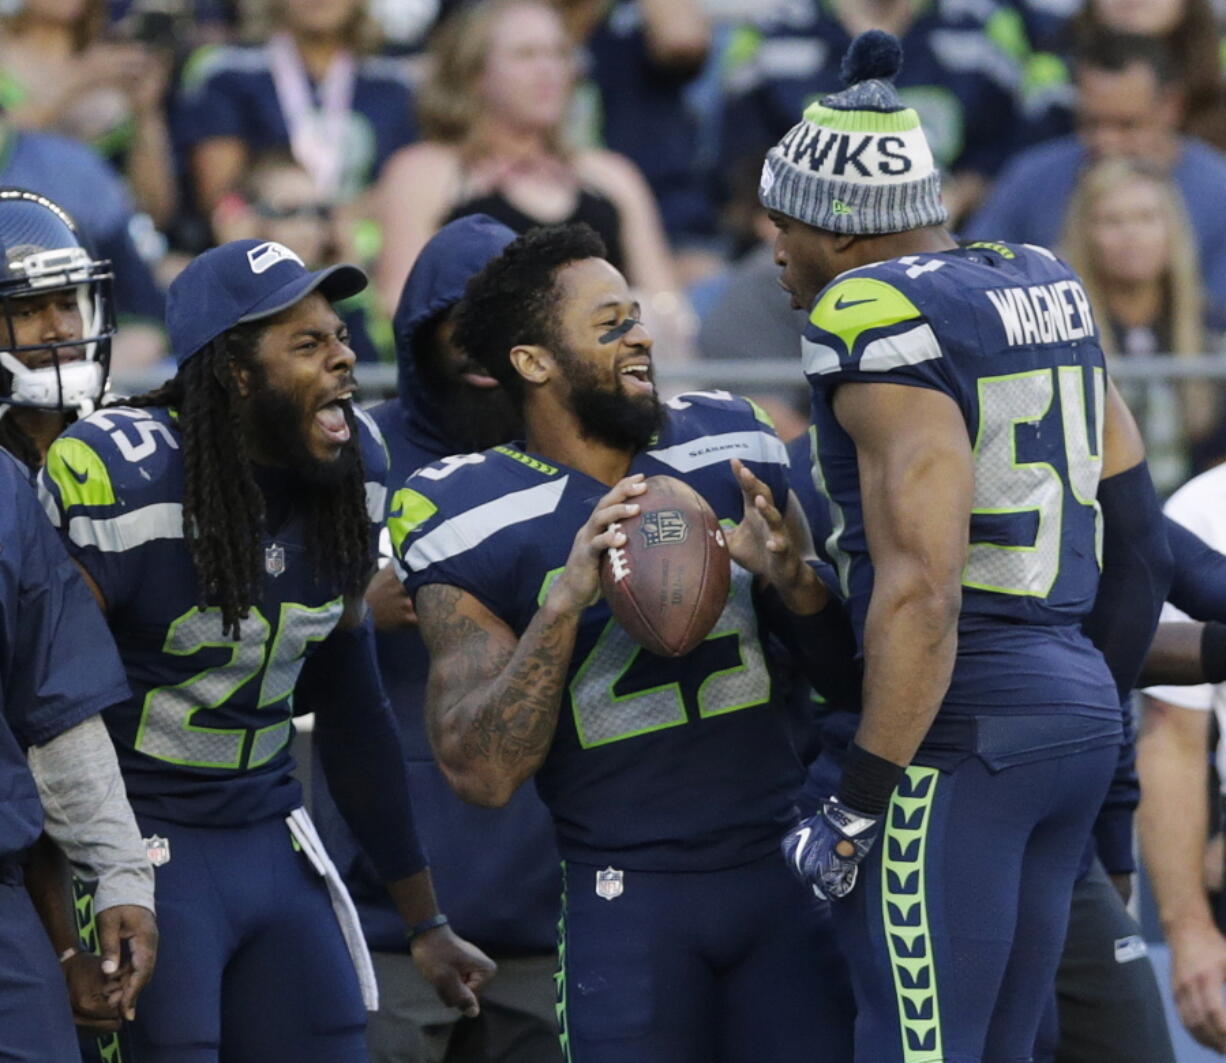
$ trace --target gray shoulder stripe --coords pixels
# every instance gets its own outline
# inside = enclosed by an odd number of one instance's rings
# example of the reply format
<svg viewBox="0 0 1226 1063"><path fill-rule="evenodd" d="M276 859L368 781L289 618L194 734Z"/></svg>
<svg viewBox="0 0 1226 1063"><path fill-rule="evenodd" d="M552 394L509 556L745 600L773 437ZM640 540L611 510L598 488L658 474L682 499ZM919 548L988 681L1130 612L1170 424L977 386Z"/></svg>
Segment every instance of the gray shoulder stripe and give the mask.
<svg viewBox="0 0 1226 1063"><path fill-rule="evenodd" d="M703 437L661 449L648 451L649 456L682 472L688 472L735 458L757 462L771 462L782 465L788 464L786 447L775 435L759 431L742 431Z"/></svg>
<svg viewBox="0 0 1226 1063"><path fill-rule="evenodd" d="M448 519L412 545L405 556L407 568L418 571L472 549L494 534L508 527L552 513L556 510L568 482L568 475L527 489L507 494Z"/></svg>

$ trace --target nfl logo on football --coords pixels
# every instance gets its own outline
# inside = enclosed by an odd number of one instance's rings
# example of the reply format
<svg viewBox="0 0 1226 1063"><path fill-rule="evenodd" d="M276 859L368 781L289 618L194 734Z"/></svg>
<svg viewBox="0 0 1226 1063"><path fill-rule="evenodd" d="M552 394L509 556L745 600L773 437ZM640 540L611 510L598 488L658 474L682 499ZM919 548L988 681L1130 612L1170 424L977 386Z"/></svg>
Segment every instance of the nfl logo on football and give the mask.
<svg viewBox="0 0 1226 1063"><path fill-rule="evenodd" d="M624 872L618 869L610 867L596 872L596 883L595 890L597 895L606 900L611 901L622 895L624 891Z"/></svg>
<svg viewBox="0 0 1226 1063"><path fill-rule="evenodd" d="M163 866L170 861L170 851L169 840L157 835L144 839L148 861L155 867Z"/></svg>
<svg viewBox="0 0 1226 1063"><path fill-rule="evenodd" d="M286 556L284 547L274 543L266 548L265 555L265 569L267 574L275 578L284 573L286 568Z"/></svg>
<svg viewBox="0 0 1226 1063"><path fill-rule="evenodd" d="M688 524L683 514L678 509L652 511L643 516L640 528L647 547L683 543L688 536Z"/></svg>

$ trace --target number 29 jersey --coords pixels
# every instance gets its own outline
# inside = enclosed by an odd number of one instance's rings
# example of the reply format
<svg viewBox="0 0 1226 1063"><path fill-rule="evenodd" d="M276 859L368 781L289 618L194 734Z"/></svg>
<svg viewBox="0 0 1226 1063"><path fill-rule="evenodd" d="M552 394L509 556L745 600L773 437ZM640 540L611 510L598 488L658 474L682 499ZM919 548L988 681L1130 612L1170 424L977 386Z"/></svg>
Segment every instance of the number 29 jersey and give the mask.
<svg viewBox="0 0 1226 1063"><path fill-rule="evenodd" d="M804 368L813 391L814 479L830 502L834 528L827 545L840 574L857 631L861 634L874 578L864 530L855 446L833 415L834 391L845 382L878 382L932 389L951 396L961 411L974 457L974 487L956 664L942 713L1066 713L1118 721L1118 700L1104 661L1079 628L1094 602L1101 565L1102 517L1096 498L1101 469L1106 377L1104 360L1088 298L1075 274L1047 250L1032 246L994 243L895 259L843 274L823 290L812 308L803 343Z"/></svg>
<svg viewBox="0 0 1226 1063"><path fill-rule="evenodd" d="M220 608L198 608L198 582L181 526L185 476L181 436L173 412L164 408L110 407L72 425L50 448L39 486L44 507L61 532L71 555L90 574L106 601L108 618L133 695L103 714L116 747L131 802L136 813L179 823L226 827L286 814L302 804L301 786L291 775L292 693L305 657L333 630L344 608L338 591L317 581L307 552L305 529L296 511L261 543L265 575L262 596L242 621L237 642L221 632ZM357 432L367 479L367 507L374 523L382 518L386 456L378 429L359 411Z"/></svg>
<svg viewBox="0 0 1226 1063"><path fill-rule="evenodd" d="M654 871L708 870L741 865L773 851L790 814L803 769L791 744L787 708L774 688L752 600L752 575L734 565L729 603L707 639L685 658L661 658L639 647L613 619L603 598L583 613L566 679L555 738L535 782L555 821L562 856L575 862ZM418 471L390 500L388 529L411 594L429 583L447 584L468 591L520 636L568 559L575 535L609 487L579 472L505 445L479 454L456 456ZM630 473L674 475L696 489L723 522L740 522L744 504L728 460L738 457L770 486L776 499L786 500L787 451L746 400L715 392L683 395L671 401L659 438L632 459Z"/></svg>

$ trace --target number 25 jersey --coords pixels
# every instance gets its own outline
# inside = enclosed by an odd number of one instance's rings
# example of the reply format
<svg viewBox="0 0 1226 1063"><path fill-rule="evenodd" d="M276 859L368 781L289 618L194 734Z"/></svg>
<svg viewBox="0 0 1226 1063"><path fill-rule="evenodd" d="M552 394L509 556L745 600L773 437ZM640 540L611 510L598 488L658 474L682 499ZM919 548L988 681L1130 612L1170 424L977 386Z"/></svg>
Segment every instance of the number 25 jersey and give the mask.
<svg viewBox="0 0 1226 1063"><path fill-rule="evenodd" d="M181 437L173 412L163 408L110 407L74 424L51 446L39 489L50 518L61 530L70 554L90 574L106 600L108 619L134 696L103 714L118 753L131 803L138 814L195 825L234 826L285 814L302 804L301 787L291 774L292 694L305 657L335 628L344 605L336 590L318 581L307 553L304 523L294 510L275 533L265 532L261 547L265 575L262 595L242 621L237 642L222 632L219 608L200 608L197 578L181 525L185 475ZM359 412L357 434L366 471L368 511L376 523L381 517L387 461L377 429Z"/></svg>
<svg viewBox="0 0 1226 1063"><path fill-rule="evenodd" d="M641 870L706 870L737 866L774 851L791 811L802 768L790 741L788 710L772 681L752 600L750 574L734 564L731 593L723 614L704 643L683 658L661 658L639 647L613 619L604 598L583 612L567 674L553 745L535 780L553 816L562 854L567 860ZM579 472L507 446L476 454L457 456L418 471L390 500L388 528L411 593L432 582L456 586L471 594L521 636L568 557L576 534L609 487ZM745 400L719 392L687 394L671 401L659 438L632 459L629 473L673 475L694 487L724 522L740 522L744 504L728 460L740 457L783 501L787 491L785 448Z"/></svg>
<svg viewBox="0 0 1226 1063"><path fill-rule="evenodd" d="M833 414L834 394L842 383L878 382L932 389L952 397L961 412L973 452L974 484L957 659L942 713L1063 713L1119 722L1118 698L1104 661L1079 628L1094 602L1101 564L1102 520L1096 497L1101 470L1106 375L1089 301L1077 277L1049 251L1028 245L976 244L953 251L894 259L843 274L823 290L812 309L803 344L804 368L813 390L814 480L830 501L834 528L827 545L838 568L860 636L874 579L864 531L856 448Z"/></svg>

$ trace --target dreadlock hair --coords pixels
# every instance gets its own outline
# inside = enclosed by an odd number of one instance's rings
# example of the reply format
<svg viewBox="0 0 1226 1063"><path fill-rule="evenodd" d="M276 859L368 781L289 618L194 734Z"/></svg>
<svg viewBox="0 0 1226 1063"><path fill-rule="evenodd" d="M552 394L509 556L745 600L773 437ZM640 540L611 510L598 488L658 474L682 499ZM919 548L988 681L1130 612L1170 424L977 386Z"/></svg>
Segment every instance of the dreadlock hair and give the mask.
<svg viewBox="0 0 1226 1063"><path fill-rule="evenodd" d="M520 345L539 345L553 348L558 345L556 310L559 300L557 272L568 264L593 258L607 258L606 246L598 234L585 222L534 228L517 238L467 283L465 296L460 305L453 342L480 362L501 385L518 408L523 408L524 382L510 360L510 349Z"/></svg>
<svg viewBox="0 0 1226 1063"><path fill-rule="evenodd" d="M247 369L258 387L264 373L255 356L264 324L257 322L233 327L181 365L175 377L153 391L121 401L121 405L136 407L169 407L177 410L185 470L183 529L197 578L199 607L220 606L224 636L240 639L240 622L263 596L265 513L264 497L255 479L241 419L242 402L235 369ZM316 577L346 596L362 595L373 565L363 469L355 441L353 459L337 485L313 485L302 493L307 534L306 543Z"/></svg>

